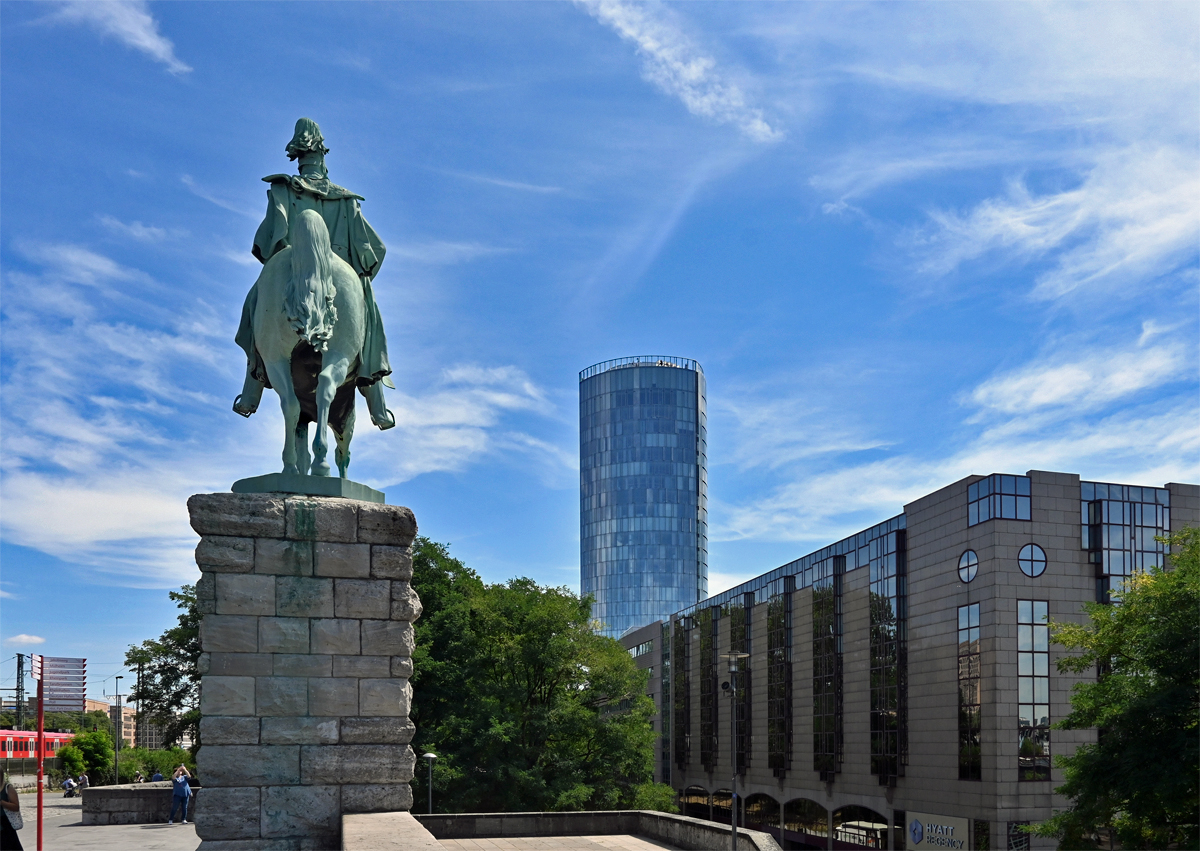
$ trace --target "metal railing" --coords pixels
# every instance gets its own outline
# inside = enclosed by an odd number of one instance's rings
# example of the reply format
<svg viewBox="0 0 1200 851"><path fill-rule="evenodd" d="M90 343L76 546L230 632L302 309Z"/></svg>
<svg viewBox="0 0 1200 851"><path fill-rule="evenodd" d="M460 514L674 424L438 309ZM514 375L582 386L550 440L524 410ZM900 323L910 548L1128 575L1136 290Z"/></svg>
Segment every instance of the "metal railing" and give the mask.
<svg viewBox="0 0 1200 851"><path fill-rule="evenodd" d="M698 362L693 359L670 356L634 356L614 359L602 362L589 367L578 374L580 382L599 374L614 369L642 366L655 366L688 369L702 374L703 370Z"/></svg>

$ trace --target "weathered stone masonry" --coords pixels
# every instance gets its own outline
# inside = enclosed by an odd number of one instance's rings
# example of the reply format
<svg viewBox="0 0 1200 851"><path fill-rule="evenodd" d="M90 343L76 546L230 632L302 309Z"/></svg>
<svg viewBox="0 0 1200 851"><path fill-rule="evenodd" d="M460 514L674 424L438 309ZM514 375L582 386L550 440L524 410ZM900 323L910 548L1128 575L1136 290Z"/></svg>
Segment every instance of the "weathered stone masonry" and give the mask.
<svg viewBox="0 0 1200 851"><path fill-rule="evenodd" d="M196 821L203 851L301 851L339 847L341 814L409 810L415 757L409 745L415 729L409 720L414 622L422 607L410 584L416 522L409 508L332 498L223 493L192 496L188 503L193 529L202 536L195 555L202 574L196 590L202 618L201 743L197 768L205 799Z"/></svg>

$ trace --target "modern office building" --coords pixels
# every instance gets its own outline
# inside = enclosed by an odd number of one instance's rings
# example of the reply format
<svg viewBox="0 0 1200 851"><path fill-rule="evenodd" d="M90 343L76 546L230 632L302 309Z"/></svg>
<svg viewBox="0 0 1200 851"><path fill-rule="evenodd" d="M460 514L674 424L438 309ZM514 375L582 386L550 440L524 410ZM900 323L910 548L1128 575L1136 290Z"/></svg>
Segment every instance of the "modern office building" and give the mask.
<svg viewBox="0 0 1200 851"><path fill-rule="evenodd" d="M593 615L604 634L616 637L630 629L662 619L707 597L706 448L705 377L697 361L660 355L611 359L580 372L581 591L594 597Z"/></svg>
<svg viewBox="0 0 1200 851"><path fill-rule="evenodd" d="M1051 730L1069 711L1070 688L1090 674L1059 673L1055 663L1066 651L1048 641L1048 622L1083 622L1085 602L1114 602L1127 575L1164 562L1165 546L1154 538L1200 523L1200 487L1191 483L1149 487L1082 481L1078 475L1030 470L1026 475L970 476L904 506L903 513L622 637L641 668L649 668L661 735L657 778L676 788L684 814L729 823L735 773L739 824L773 833L784 848L1015 849L1056 847L1018 830L1021 824L1043 820L1067 803L1052 792L1064 779L1051 760L1096 737L1095 730ZM730 676L729 654L745 655Z"/></svg>

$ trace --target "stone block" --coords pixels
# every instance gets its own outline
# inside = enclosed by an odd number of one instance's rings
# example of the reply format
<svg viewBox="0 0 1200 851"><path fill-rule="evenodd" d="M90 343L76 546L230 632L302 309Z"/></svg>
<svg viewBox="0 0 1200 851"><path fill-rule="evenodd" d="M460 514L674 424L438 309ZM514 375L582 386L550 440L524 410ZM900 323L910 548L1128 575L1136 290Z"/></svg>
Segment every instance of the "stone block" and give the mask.
<svg viewBox="0 0 1200 851"><path fill-rule="evenodd" d="M216 613L226 615L256 615L271 616L275 615L275 577L266 575L224 573L215 575Z"/></svg>
<svg viewBox="0 0 1200 851"><path fill-rule="evenodd" d="M359 680L348 678L313 678L308 680L308 700L310 713L315 716L358 716Z"/></svg>
<svg viewBox="0 0 1200 851"><path fill-rule="evenodd" d="M257 716L203 716L200 721L200 737L204 745L243 744L258 744L260 724Z"/></svg>
<svg viewBox="0 0 1200 851"><path fill-rule="evenodd" d="M410 784L400 784L376 785L346 785L341 787L341 804L343 813L401 812L412 810L413 796Z"/></svg>
<svg viewBox="0 0 1200 851"><path fill-rule="evenodd" d="M391 589L391 597L392 601L390 613L391 619L412 622L419 618L423 610L421 602L415 591L407 581L393 581Z"/></svg>
<svg viewBox="0 0 1200 851"><path fill-rule="evenodd" d="M256 713L260 716L299 716L308 714L308 679L301 677L261 677L256 679Z"/></svg>
<svg viewBox="0 0 1200 851"><path fill-rule="evenodd" d="M262 719L261 740L263 744L336 744L339 740L339 722L337 718L304 716L306 717L274 717Z"/></svg>
<svg viewBox="0 0 1200 851"><path fill-rule="evenodd" d="M258 639L257 618L250 616L219 615L209 614L202 619L200 631L202 649L207 652L255 653L258 648Z"/></svg>
<svg viewBox="0 0 1200 851"><path fill-rule="evenodd" d="M334 656L333 661L333 677L362 677L385 678L392 675L390 668L390 657L384 656Z"/></svg>
<svg viewBox="0 0 1200 851"><path fill-rule="evenodd" d="M263 791L261 810L261 833L264 838L316 838L335 839L340 831L340 796L338 786L325 786L306 785L302 786L269 787Z"/></svg>
<svg viewBox="0 0 1200 851"><path fill-rule="evenodd" d="M412 511L407 507L382 504L361 503L358 512L358 541L366 543L406 547L412 543L417 531L417 525Z"/></svg>
<svg viewBox="0 0 1200 851"><path fill-rule="evenodd" d="M363 620L362 625L362 654L367 655L380 655L411 656L415 645L414 635L412 626L409 622L384 620Z"/></svg>
<svg viewBox="0 0 1200 851"><path fill-rule="evenodd" d="M224 840L205 840L200 847L207 851L301 851L301 843L299 839L260 839ZM320 851L338 851L335 844Z"/></svg>
<svg viewBox="0 0 1200 851"><path fill-rule="evenodd" d="M341 721L340 740L342 744L409 744L415 733L415 725L406 717L343 717Z"/></svg>
<svg viewBox="0 0 1200 851"><path fill-rule="evenodd" d="M412 692L408 680L387 678L389 679L359 679L359 713L370 716L409 716Z"/></svg>
<svg viewBox="0 0 1200 851"><path fill-rule="evenodd" d="M327 655L303 654L275 654L273 658L273 672L275 676L292 677L329 677L332 671L331 657Z"/></svg>
<svg viewBox="0 0 1200 851"><path fill-rule="evenodd" d="M298 576L311 576L313 571L313 544L307 541L267 540L260 539L257 543L255 555L254 571L260 574Z"/></svg>
<svg viewBox="0 0 1200 851"><path fill-rule="evenodd" d="M258 619L259 645L262 651L274 653L309 653L309 620L302 618L278 617L270 618L264 617Z"/></svg>
<svg viewBox="0 0 1200 851"><path fill-rule="evenodd" d="M390 582L386 580L354 579L336 579L335 584L335 615L340 618L363 618L382 619L389 617Z"/></svg>
<svg viewBox="0 0 1200 851"><path fill-rule="evenodd" d="M302 782L307 785L362 783L368 784L404 783L412 781L415 757L409 745L327 745L323 746L301 746L302 756Z"/></svg>
<svg viewBox="0 0 1200 851"><path fill-rule="evenodd" d="M360 651L360 621L348 619L316 619L311 622L312 626L312 636L311 651L317 654L350 655L358 655Z"/></svg>
<svg viewBox="0 0 1200 851"><path fill-rule="evenodd" d="M216 594L214 573L202 573L196 584L196 609L202 615L212 614L216 612Z"/></svg>
<svg viewBox="0 0 1200 851"><path fill-rule="evenodd" d="M371 560L370 545L360 544L339 543L319 541L314 544L315 565L315 575L319 576L367 579L370 575Z"/></svg>
<svg viewBox="0 0 1200 851"><path fill-rule="evenodd" d="M206 841L211 840L254 839L260 836L260 790L256 787L220 787L203 789L204 808L194 816L197 836Z"/></svg>
<svg viewBox="0 0 1200 851"><path fill-rule="evenodd" d="M223 535L207 535L202 537L195 551L195 559L202 572L211 572L248 573L254 569L255 552L254 539L249 537L235 537Z"/></svg>
<svg viewBox="0 0 1200 851"><path fill-rule="evenodd" d="M282 617L327 618L334 616L333 580L324 578L296 577L289 576L276 579L276 613Z"/></svg>
<svg viewBox="0 0 1200 851"><path fill-rule="evenodd" d="M413 665L411 657L405 656L397 656L391 658L391 675L394 677L400 677L407 678L412 676L413 672Z"/></svg>
<svg viewBox="0 0 1200 851"><path fill-rule="evenodd" d="M193 495L188 501L189 516L192 527L199 535L280 538L284 536L285 530L284 497L272 494L248 494L214 493Z"/></svg>
<svg viewBox="0 0 1200 851"><path fill-rule="evenodd" d="M206 745L199 749L197 756L197 772L206 790L212 787L264 786L296 784L300 782L300 746L262 745ZM334 746L311 746L316 748Z"/></svg>
<svg viewBox="0 0 1200 851"><path fill-rule="evenodd" d="M371 545L371 577L379 579L387 579L407 581L411 580L412 574L412 559L410 546Z"/></svg>
<svg viewBox="0 0 1200 851"><path fill-rule="evenodd" d="M234 677L208 676L201 679L201 715L217 715L246 716L256 714L255 703L254 677Z"/></svg>
<svg viewBox="0 0 1200 851"><path fill-rule="evenodd" d="M356 542L357 509L364 504L353 500L326 497L320 498L294 496L287 499L287 535L288 539L330 542L352 543Z"/></svg>

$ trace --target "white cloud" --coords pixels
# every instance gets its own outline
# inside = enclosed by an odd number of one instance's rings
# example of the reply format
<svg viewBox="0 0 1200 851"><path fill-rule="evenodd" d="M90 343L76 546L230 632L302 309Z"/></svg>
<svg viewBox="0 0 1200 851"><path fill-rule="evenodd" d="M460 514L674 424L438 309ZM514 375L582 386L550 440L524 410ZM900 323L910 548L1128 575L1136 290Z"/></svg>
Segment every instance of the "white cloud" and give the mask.
<svg viewBox="0 0 1200 851"><path fill-rule="evenodd" d="M774 142L783 138L783 132L772 127L764 118L762 110L751 105L742 89L717 69L716 60L704 53L683 31L664 8L656 5L627 3L620 0L590 0L584 4L590 13L624 39L634 43L643 59L643 77L666 93L678 97L692 114L737 127L747 137L758 142Z"/></svg>
<svg viewBox="0 0 1200 851"><path fill-rule="evenodd" d="M1051 268L1037 276L1034 296L1054 299L1084 288L1108 292L1120 285L1149 279L1169 271L1194 253L1200 225L1200 171L1193 155L1171 147L1148 151L1135 147L1103 156L1085 175L1080 186L1053 193L1035 194L1020 180L1011 181L1005 197L989 198L965 213L943 210L930 212L931 225L914 234L911 243L921 260L918 271L942 275L991 251L1005 251L1022 261L1052 256Z"/></svg>
<svg viewBox="0 0 1200 851"><path fill-rule="evenodd" d="M388 258L401 258L415 262L432 265L451 265L464 262L468 262L477 258L496 254L507 253L512 249L490 246L474 242L435 241L401 244L388 249Z"/></svg>
<svg viewBox="0 0 1200 851"><path fill-rule="evenodd" d="M150 15L147 3L140 0L74 0L66 3L52 16L50 20L81 24L91 27L103 35L110 36L164 64L172 74L181 74L189 72L193 69L176 56L173 43L159 32L158 22Z"/></svg>
<svg viewBox="0 0 1200 851"><path fill-rule="evenodd" d="M545 185L541 185L464 172L451 171L445 173L464 179L484 183L501 187L539 194L555 194L562 191L562 187Z"/></svg>
<svg viewBox="0 0 1200 851"><path fill-rule="evenodd" d="M254 220L258 220L261 214L241 207L218 196L196 182L190 175L185 174L181 176L181 181L193 194L222 208Z"/></svg>
<svg viewBox="0 0 1200 851"><path fill-rule="evenodd" d="M1074 414L1081 414L1186 375L1191 366L1182 348L1171 344L1155 347L1127 350L1093 350L1080 357L1067 358L1059 357L988 379L976 387L970 395L971 400L982 409L1011 415L1026 414L1049 407L1069 407Z"/></svg>
<svg viewBox="0 0 1200 851"><path fill-rule="evenodd" d="M180 236L181 232L177 230L169 230L154 226L146 225L139 221L127 223L121 221L110 215L102 215L98 220L104 227L116 234L134 239L141 242L159 242L171 237Z"/></svg>
<svg viewBox="0 0 1200 851"><path fill-rule="evenodd" d="M39 636L26 634L18 634L4 639L4 643L8 645L21 646L39 645L45 643L45 638Z"/></svg>

